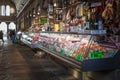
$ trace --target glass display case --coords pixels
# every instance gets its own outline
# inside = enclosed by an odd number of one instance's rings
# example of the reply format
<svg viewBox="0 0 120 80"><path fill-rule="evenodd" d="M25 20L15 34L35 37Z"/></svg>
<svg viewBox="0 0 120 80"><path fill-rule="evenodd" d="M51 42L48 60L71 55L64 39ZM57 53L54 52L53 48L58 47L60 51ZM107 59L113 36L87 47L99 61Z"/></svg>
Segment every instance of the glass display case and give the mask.
<svg viewBox="0 0 120 80"><path fill-rule="evenodd" d="M112 65L111 61L117 60L117 58L115 59L113 59L115 56L119 54L120 48L116 47L116 45L114 44L108 46L108 45L106 46L105 42L101 41L100 42L100 37L106 35L104 34L89 34L71 33L67 33L49 32L42 32L38 33L24 33L22 36L21 40L26 44L32 47L33 48L38 48L44 50L46 52L51 54L55 56L58 55L58 56L62 56L62 59L69 60L70 62L75 61L72 63L78 63L79 66L82 61L83 70L85 71L88 70L96 70L96 68L94 67L93 66L96 66L95 64L100 65L105 68L106 65L110 65L108 64L101 64L105 62L105 63L110 62L111 65ZM92 67L89 67L88 69L87 65L91 65L89 64L93 65ZM99 70L101 70L100 67ZM93 63L91 62L94 62L94 64ZM118 61L119 63L119 60ZM99 64L98 63L99 61Z"/></svg>
<svg viewBox="0 0 120 80"><path fill-rule="evenodd" d="M35 48L38 40L38 37L39 33L26 32L23 32L20 40L25 44L31 47L31 48Z"/></svg>
<svg viewBox="0 0 120 80"><path fill-rule="evenodd" d="M40 45L45 47L51 50L59 53L59 54L67 56L73 58L77 60L91 59L98 58L105 58L112 57L116 54L118 49L114 49L109 47L105 47L104 45L100 45L103 43L100 44L100 41L98 44L96 35L89 35L91 34L87 35L89 34L85 35L87 34L82 35L74 34L64 34L48 33L40 33L39 41L38 41Z"/></svg>
<svg viewBox="0 0 120 80"><path fill-rule="evenodd" d="M28 44L31 44L32 45L36 43L36 44L44 47L50 50L58 53L65 56L78 60L90 59L101 58L105 58L112 57L117 53L118 49L114 47L115 48L111 48L111 46L107 47L109 46L106 47L102 41L100 42L98 38L100 36L96 34L97 35L89 34L80 34L72 33L74 34L62 33L64 34L60 33L48 32L49 33L43 32L39 32L41 33L23 33L22 38L21 40Z"/></svg>

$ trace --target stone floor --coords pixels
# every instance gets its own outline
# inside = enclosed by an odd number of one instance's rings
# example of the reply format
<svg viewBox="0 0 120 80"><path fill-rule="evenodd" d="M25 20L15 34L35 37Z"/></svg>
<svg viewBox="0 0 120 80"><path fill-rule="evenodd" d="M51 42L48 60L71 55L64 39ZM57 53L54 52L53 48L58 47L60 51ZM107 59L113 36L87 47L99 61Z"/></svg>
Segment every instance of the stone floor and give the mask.
<svg viewBox="0 0 120 80"><path fill-rule="evenodd" d="M42 57L34 52L29 48L28 47L23 45L13 44L9 41L6 41L3 45L1 41L0 42L0 80L78 80L71 75L67 69L56 63L47 56ZM110 71L90 72L84 72L83 75L83 80L120 80L120 69L116 70Z"/></svg>
<svg viewBox="0 0 120 80"><path fill-rule="evenodd" d="M77 80L72 76L71 75L64 67L62 67L58 64L57 64L49 58L47 57L45 57L41 58L36 56L34 52L29 48L25 46L21 45L13 44L9 42L5 42L4 44L0 43L0 80Z"/></svg>

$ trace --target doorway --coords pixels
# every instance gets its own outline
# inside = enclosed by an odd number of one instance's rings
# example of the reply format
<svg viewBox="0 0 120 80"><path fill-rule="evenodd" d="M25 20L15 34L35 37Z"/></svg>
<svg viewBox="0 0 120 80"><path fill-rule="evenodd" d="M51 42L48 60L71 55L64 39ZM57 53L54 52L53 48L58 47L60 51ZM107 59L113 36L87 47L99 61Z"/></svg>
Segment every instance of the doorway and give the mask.
<svg viewBox="0 0 120 80"><path fill-rule="evenodd" d="M14 22L10 22L8 29L11 30L15 30L16 32L16 24Z"/></svg>
<svg viewBox="0 0 120 80"><path fill-rule="evenodd" d="M2 29L3 35L3 39L6 40L7 40L7 26L6 22L1 22L0 27L0 32Z"/></svg>
<svg viewBox="0 0 120 80"><path fill-rule="evenodd" d="M7 39L9 29L10 30L15 30L16 32L16 24L14 22L10 22L8 25L6 22L1 22L0 25L0 30L4 31L3 32L3 38L6 42Z"/></svg>

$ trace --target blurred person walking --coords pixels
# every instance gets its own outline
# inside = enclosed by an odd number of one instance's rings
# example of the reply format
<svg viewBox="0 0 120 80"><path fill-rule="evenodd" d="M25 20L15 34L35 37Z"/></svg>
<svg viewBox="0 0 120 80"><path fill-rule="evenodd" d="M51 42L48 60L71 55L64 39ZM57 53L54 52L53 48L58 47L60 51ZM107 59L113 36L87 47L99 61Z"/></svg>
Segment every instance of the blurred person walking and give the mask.
<svg viewBox="0 0 120 80"><path fill-rule="evenodd" d="M12 41L13 44L16 38L16 35L15 30L11 30L13 31L10 31L10 37Z"/></svg>
<svg viewBox="0 0 120 80"><path fill-rule="evenodd" d="M0 38L4 44L3 34L3 31L1 29L0 34Z"/></svg>

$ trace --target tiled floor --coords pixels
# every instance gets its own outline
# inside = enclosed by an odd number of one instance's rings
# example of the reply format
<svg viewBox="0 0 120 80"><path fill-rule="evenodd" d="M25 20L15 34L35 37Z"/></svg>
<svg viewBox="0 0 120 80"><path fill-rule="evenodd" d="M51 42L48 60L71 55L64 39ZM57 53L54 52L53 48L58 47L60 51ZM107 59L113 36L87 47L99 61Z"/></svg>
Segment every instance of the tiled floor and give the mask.
<svg viewBox="0 0 120 80"><path fill-rule="evenodd" d="M38 58L33 51L29 48L25 46L14 44L13 44L9 42L5 42L3 46L1 43L0 48L0 80L77 80L69 74L67 70L54 62L49 58L47 57L40 58L40 57Z"/></svg>

